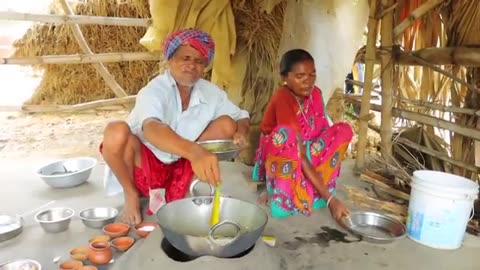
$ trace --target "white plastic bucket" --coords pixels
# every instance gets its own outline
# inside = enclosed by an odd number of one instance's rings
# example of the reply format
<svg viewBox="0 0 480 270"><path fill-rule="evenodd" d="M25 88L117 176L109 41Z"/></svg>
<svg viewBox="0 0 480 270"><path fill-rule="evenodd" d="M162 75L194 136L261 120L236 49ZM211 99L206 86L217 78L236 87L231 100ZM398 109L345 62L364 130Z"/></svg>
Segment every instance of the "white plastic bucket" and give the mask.
<svg viewBox="0 0 480 270"><path fill-rule="evenodd" d="M474 202L478 197L479 188L478 184L468 179L448 173L425 170L413 172L407 222L407 234L410 239L419 243L433 248L450 250L460 248L464 238L468 221L471 219Z"/></svg>

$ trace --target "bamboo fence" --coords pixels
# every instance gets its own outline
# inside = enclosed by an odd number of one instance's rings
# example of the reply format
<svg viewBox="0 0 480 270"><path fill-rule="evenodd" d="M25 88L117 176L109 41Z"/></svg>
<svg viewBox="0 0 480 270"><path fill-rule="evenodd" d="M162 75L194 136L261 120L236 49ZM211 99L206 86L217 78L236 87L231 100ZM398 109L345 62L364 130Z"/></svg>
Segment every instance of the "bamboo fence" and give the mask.
<svg viewBox="0 0 480 270"><path fill-rule="evenodd" d="M67 55L47 55L32 57L12 58L0 58L0 65L12 64L17 65L56 64L80 64L91 63L95 68L98 73L113 92L117 98L84 103L73 105L26 105L22 106L22 110L26 112L47 112L76 111L89 110L107 106L119 106L128 107L135 101L135 96L128 96L124 89L121 87L105 66L104 63L130 61L161 60L161 55L145 52L93 53L85 39L79 25L84 24L109 25L121 26L148 27L152 24L150 19L143 19L112 17L93 16L75 15L67 0L61 0L60 3L65 14L61 15L49 15L28 13L24 13L9 11L0 11L0 19L6 20L27 21L56 24L68 24L83 54Z"/></svg>
<svg viewBox="0 0 480 270"><path fill-rule="evenodd" d="M429 47L414 51L407 51L395 42L400 35L433 9L449 1L441 0L434 0L426 1L414 10L402 21L395 24L394 19L394 10L398 5L399 1L389 0L371 0L370 5L370 15L368 23L367 46L358 53L355 61L365 63L365 78L363 82L348 79L348 82L364 88L362 97L346 95L346 101L352 104L361 105L360 115L355 117L359 122L358 138L356 165L357 172L365 168L366 135L368 127L380 133L381 141L380 149L383 157L388 160L392 153L392 146L396 141L426 154L477 174L480 173L480 157L476 157L476 164L471 164L467 161L454 159L448 155L410 141L404 138L393 138L393 119L402 119L418 123L430 128L442 129L475 140L475 147L480 146L480 131L473 127L445 119L444 113L449 113L458 117L458 115L480 116L480 110L455 106L448 106L420 99L416 100L401 97L393 92L398 88L395 84L397 79L394 74L396 66L417 66L426 67L465 87L474 92L480 93L479 85L474 85L456 75L457 69L452 69L452 73L439 66L449 66L480 67L480 48L474 46L456 47ZM373 104L371 100L373 70L375 65L380 65L381 91L381 105ZM367 116L372 111L381 112L381 127L372 127ZM380 47L376 46L378 37L377 26L380 22ZM440 113L429 115L423 114L417 111L434 111Z"/></svg>

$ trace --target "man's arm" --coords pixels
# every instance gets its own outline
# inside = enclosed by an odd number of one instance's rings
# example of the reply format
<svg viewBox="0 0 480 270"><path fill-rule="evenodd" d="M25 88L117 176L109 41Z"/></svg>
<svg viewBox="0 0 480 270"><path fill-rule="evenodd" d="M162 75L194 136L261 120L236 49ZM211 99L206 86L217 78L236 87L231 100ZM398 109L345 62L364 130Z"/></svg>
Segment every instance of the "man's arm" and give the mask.
<svg viewBox="0 0 480 270"><path fill-rule="evenodd" d="M182 138L167 125L154 118L148 118L143 123L143 137L157 148L165 152L171 153L175 155L183 157L191 162L192 168L195 174L199 179L204 180L215 186L220 181L219 166L216 155L206 150L198 144Z"/></svg>
<svg viewBox="0 0 480 270"><path fill-rule="evenodd" d="M199 145L191 141L185 139L180 136L167 125L163 123L159 120L154 118L148 118L142 123L143 136L145 139L158 149L164 152L170 153L191 160L192 156L196 149Z"/></svg>

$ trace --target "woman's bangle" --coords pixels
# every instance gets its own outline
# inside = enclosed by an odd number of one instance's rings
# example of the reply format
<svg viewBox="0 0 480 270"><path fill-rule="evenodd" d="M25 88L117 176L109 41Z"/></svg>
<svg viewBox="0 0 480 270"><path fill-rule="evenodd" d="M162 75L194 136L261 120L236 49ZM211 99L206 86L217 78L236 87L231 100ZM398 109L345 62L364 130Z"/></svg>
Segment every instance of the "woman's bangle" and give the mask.
<svg viewBox="0 0 480 270"><path fill-rule="evenodd" d="M332 193L329 198L328 197L326 204L328 208L329 206L329 205L334 196L333 195Z"/></svg>

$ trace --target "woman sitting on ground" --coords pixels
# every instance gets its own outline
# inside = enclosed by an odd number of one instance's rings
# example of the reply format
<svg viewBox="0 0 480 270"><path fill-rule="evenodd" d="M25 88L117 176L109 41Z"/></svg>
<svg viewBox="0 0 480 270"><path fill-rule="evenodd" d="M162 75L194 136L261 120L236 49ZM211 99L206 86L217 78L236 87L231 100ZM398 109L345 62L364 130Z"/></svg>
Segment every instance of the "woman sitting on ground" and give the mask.
<svg viewBox="0 0 480 270"><path fill-rule="evenodd" d="M260 126L262 134L255 158L255 165L252 177L254 181L266 181L267 191L260 196L267 195L272 217L280 218L300 213L309 216L313 210L327 206L335 220L339 221L343 217L349 215L349 211L340 200L335 197L336 179L339 174L340 164L353 135L351 127L346 123L337 123L330 126L323 100L321 90L314 85L316 78L314 59L306 50L297 49L286 52L281 58L280 71L283 86L275 91L265 110Z"/></svg>

